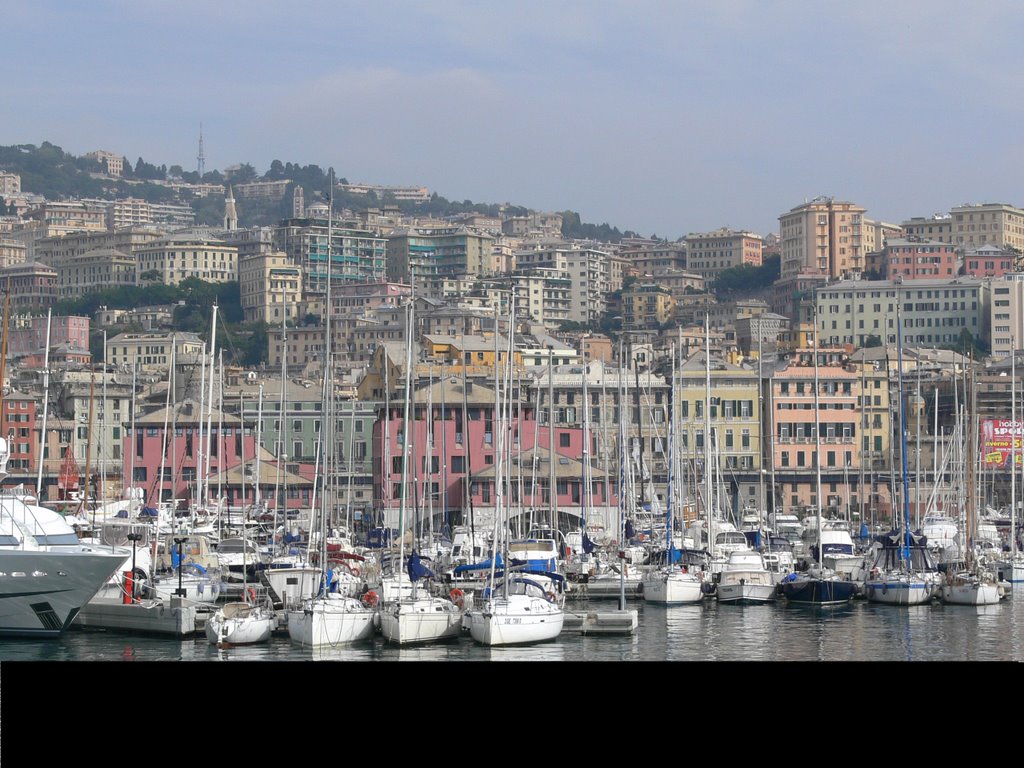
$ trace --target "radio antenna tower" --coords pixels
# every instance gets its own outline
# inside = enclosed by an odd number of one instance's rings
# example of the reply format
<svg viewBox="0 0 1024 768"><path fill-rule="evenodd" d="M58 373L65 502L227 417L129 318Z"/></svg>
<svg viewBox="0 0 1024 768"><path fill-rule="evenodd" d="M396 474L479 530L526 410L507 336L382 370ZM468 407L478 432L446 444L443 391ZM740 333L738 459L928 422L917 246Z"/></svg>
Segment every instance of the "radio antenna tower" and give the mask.
<svg viewBox="0 0 1024 768"><path fill-rule="evenodd" d="M205 161L203 145L202 124L200 122L199 145L197 159L197 170L201 181L205 171Z"/></svg>

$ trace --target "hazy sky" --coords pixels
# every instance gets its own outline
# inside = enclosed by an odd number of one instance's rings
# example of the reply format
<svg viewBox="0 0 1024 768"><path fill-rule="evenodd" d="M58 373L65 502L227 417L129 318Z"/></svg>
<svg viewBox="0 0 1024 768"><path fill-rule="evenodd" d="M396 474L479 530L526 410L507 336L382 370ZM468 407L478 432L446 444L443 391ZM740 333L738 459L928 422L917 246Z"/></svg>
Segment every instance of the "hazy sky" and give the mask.
<svg viewBox="0 0 1024 768"><path fill-rule="evenodd" d="M99 148L195 170L200 121L205 135L206 170L249 161L262 173L273 159L333 167L351 181L423 185L451 199L514 203L544 210L577 209L585 220L667 237L726 226L775 232L779 214L821 193L863 204L871 217L894 222L968 202L997 201L1021 204L1023 102L1020 87L1024 6L1010 1L847 2L742 0L641 2L562 1L530 2L279 2L2 0L5 76L0 87L0 144L54 142L75 155Z"/></svg>

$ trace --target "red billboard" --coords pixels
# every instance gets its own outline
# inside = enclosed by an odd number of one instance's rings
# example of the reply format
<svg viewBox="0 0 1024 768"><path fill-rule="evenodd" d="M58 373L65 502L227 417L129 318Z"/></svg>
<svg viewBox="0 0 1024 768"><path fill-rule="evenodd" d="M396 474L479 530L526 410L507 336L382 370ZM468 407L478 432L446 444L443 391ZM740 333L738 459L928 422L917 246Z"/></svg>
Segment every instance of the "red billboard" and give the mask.
<svg viewBox="0 0 1024 768"><path fill-rule="evenodd" d="M1008 468L1010 464L1010 457L1014 450L1014 442L1016 453L1016 463L1019 467L1024 461L1024 450L1022 450L1022 431L1024 431L1024 422L1018 421L991 419L983 419L981 426L981 448L983 459L983 466L988 469L997 468Z"/></svg>

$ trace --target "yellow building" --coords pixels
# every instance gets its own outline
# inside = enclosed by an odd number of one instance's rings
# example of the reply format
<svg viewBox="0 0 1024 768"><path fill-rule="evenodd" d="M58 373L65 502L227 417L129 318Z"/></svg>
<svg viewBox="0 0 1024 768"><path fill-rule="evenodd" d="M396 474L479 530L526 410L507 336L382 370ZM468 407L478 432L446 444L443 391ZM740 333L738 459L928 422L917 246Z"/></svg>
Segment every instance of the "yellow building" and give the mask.
<svg viewBox="0 0 1024 768"><path fill-rule="evenodd" d="M638 283L623 292L622 300L623 306L623 329L651 329L660 327L672 320L675 314L676 302L671 292L663 286L653 283Z"/></svg>
<svg viewBox="0 0 1024 768"><path fill-rule="evenodd" d="M145 281L147 274L156 273L158 281L168 285L176 285L191 276L207 282L232 282L238 280L238 248L198 231L175 234L142 247L137 250L137 274L140 282Z"/></svg>
<svg viewBox="0 0 1024 768"><path fill-rule="evenodd" d="M246 322L262 321L279 327L283 319L296 320L302 296L302 267L290 262L285 253L280 251L268 254L258 254L238 261L241 304Z"/></svg>
<svg viewBox="0 0 1024 768"><path fill-rule="evenodd" d="M863 219L865 208L849 202L839 202L830 197L818 197L779 216L781 236L781 280L791 279L804 270L811 270L837 278L862 272L864 268Z"/></svg>

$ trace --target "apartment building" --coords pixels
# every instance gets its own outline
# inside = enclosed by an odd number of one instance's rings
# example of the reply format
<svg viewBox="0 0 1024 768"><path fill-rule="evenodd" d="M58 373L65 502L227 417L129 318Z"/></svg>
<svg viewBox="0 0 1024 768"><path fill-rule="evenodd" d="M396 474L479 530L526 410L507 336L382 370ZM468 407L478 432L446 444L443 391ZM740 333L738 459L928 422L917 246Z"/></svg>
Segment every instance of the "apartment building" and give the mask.
<svg viewBox="0 0 1024 768"><path fill-rule="evenodd" d="M803 271L816 271L835 279L860 274L864 268L864 253L862 234L864 208L851 202L839 202L830 197L818 197L779 216L781 235L781 280L793 279Z"/></svg>

